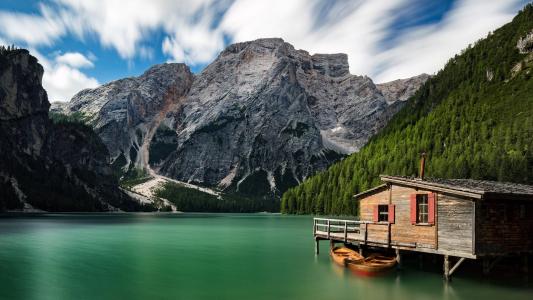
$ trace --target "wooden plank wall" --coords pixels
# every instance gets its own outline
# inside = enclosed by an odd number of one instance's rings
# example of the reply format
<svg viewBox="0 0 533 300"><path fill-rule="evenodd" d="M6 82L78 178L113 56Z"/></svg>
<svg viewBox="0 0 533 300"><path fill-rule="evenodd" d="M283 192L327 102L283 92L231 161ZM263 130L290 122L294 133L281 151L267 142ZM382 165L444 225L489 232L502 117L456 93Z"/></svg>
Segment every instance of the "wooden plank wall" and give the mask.
<svg viewBox="0 0 533 300"><path fill-rule="evenodd" d="M392 202L395 206L395 222L391 226L391 243L415 244L419 247L435 249L437 244L436 241L436 225L412 225L410 219L410 195L414 193L429 193L426 191L416 190L412 188L392 185ZM375 205L382 204L389 204L389 200L390 194L389 190L385 190L378 193L372 194L362 198L359 202L360 208L360 219L366 221L372 221L373 217L373 210ZM385 224L368 224L368 241L379 241L388 242L388 226Z"/></svg>
<svg viewBox="0 0 533 300"><path fill-rule="evenodd" d="M364 221L373 221L373 212L375 205L381 204L385 205L389 204L389 190L383 190L383 191L373 194L367 196L360 200L360 219ZM368 224L368 240L376 242L388 242L388 226L384 224Z"/></svg>
<svg viewBox="0 0 533 300"><path fill-rule="evenodd" d="M461 199L450 195L438 194L437 197L437 213L439 217L438 228L438 249L453 252L468 254L473 254L473 222L475 207L475 203L473 200L465 199Z"/></svg>
<svg viewBox="0 0 533 300"><path fill-rule="evenodd" d="M395 222L391 227L391 241L399 243L412 244L416 243L417 247L436 249L436 225L415 225L411 224L410 215L410 195L416 193L429 193L429 191L416 190L413 188L392 185L392 204L395 204L396 215ZM437 216L435 216L436 223L438 219Z"/></svg>
<svg viewBox="0 0 533 300"><path fill-rule="evenodd" d="M476 209L476 251L478 255L492 255L507 254L533 251L533 204L529 201L513 201L504 199L497 201L487 201L478 203ZM525 205L526 211L525 218L521 218L520 213L520 205Z"/></svg>

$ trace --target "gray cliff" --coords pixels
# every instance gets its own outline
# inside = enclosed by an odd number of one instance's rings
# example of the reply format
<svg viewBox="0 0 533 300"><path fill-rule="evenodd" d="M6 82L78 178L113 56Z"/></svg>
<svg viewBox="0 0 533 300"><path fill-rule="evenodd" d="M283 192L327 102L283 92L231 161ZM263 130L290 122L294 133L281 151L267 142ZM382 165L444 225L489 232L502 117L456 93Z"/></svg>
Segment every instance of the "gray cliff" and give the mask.
<svg viewBox="0 0 533 300"><path fill-rule="evenodd" d="M69 113L82 112L103 139L114 159L127 169L134 163L137 167L150 168L163 175L187 182L257 195L278 194L319 170L324 169L340 158L361 148L369 138L380 130L403 104L427 79L427 75L376 85L369 77L350 75L346 54L310 54L278 39L261 39L254 41L230 45L208 66L199 75L193 76L183 64L169 64L156 66L157 72L149 71L141 77L119 80L95 89L80 92L67 104L59 105L54 109Z"/></svg>
<svg viewBox="0 0 533 300"><path fill-rule="evenodd" d="M92 129L80 124L63 123L55 124L48 118L49 104L45 90L41 86L43 68L27 50L8 50L0 49L0 210L88 211L136 210L141 208L139 203L130 198L121 191L109 165L109 159L106 147Z"/></svg>

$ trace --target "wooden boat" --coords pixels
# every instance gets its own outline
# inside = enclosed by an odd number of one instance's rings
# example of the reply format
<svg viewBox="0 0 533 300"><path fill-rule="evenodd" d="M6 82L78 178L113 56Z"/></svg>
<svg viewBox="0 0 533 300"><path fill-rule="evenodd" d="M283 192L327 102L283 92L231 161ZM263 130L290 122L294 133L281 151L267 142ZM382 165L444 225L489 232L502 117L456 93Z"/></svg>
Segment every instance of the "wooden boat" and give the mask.
<svg viewBox="0 0 533 300"><path fill-rule="evenodd" d="M330 254L332 258L335 263L341 266L346 266L346 260L349 259L352 261L359 261L357 260L363 261L364 257L360 255L357 251L350 249L346 247L337 247L330 249Z"/></svg>
<svg viewBox="0 0 533 300"><path fill-rule="evenodd" d="M345 262L347 267L351 270L358 274L370 276L380 274L390 270L397 264L395 257L389 257L378 254L372 254L366 258L362 260L356 260L346 259Z"/></svg>

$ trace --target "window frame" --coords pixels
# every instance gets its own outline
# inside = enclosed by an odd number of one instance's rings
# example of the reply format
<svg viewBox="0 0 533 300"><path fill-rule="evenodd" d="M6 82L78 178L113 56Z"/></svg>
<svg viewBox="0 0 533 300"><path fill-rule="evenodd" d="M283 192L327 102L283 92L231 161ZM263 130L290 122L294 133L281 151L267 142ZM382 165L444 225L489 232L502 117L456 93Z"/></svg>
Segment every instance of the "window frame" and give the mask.
<svg viewBox="0 0 533 300"><path fill-rule="evenodd" d="M429 195L424 193L425 194L416 194L416 224L421 225L429 225Z"/></svg>
<svg viewBox="0 0 533 300"><path fill-rule="evenodd" d="M381 223L388 223L389 221L389 205L387 204L378 204L378 222ZM381 216L385 216L384 219L382 219L383 217Z"/></svg>

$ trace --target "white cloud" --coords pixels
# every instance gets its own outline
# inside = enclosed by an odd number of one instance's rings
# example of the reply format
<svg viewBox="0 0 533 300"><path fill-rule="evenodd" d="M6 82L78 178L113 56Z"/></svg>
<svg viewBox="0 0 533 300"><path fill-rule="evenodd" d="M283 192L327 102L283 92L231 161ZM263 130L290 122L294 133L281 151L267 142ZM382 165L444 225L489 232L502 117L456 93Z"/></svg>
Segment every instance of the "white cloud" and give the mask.
<svg viewBox="0 0 533 300"><path fill-rule="evenodd" d="M126 5L123 0L94 0L90 1L74 0L53 0L59 5L58 14L66 24L72 25L78 35L96 33L102 45L114 48L122 58L130 59L138 55L148 58L152 56L150 48L140 46L141 42L148 41L154 31L163 28L168 35L165 53L171 55L178 52L173 47L181 47L185 54L180 57L184 60L190 58L190 61L205 60L204 51L214 52L213 47L222 48L213 39L215 35L211 33L212 29L209 25L213 22L213 13L219 4L214 0L184 0L180 1L160 0L145 1L141 0L129 0ZM215 38L223 41L220 35Z"/></svg>
<svg viewBox="0 0 533 300"><path fill-rule="evenodd" d="M392 31L391 26L399 10L405 10L409 1L404 0L339 1L331 8L330 15L320 25L316 25L319 1L291 0L253 1L237 0L224 16L221 28L237 41L253 40L259 37L281 37L298 48L304 49L312 53L333 53L342 52L348 54L351 73L369 75L380 82L413 76L423 73L433 73L442 68L447 60L469 44L485 36L489 32L511 20L516 13L515 9L521 1L513 0L488 1L484 0L459 0L445 18L437 23L418 27L411 29L398 38L390 49L383 49L381 43L389 37Z"/></svg>
<svg viewBox="0 0 533 300"><path fill-rule="evenodd" d="M380 82L407 77L422 73L433 73L443 67L447 60L458 53L468 45L486 36L488 32L497 28L511 20L515 13L512 8L517 1L495 1L473 0L463 0L458 2L451 12L438 24L423 26L414 29L400 38L394 47L381 53L377 53L376 60L385 64L385 72L375 74L375 79Z"/></svg>
<svg viewBox="0 0 533 300"><path fill-rule="evenodd" d="M67 53L57 56L55 60L58 63L64 64L74 68L89 68L94 66L93 62L85 56L83 54L76 52L67 52Z"/></svg>
<svg viewBox="0 0 533 300"><path fill-rule="evenodd" d="M75 64L81 62L74 59L64 59L65 55L57 56L54 60L50 60L34 49L30 49L30 53L38 58L39 62L44 67L43 86L47 92L49 101L52 102L59 101L63 102L68 101L78 92L87 88L94 88L99 86L99 82L94 78L86 75L78 69L81 66L76 67ZM66 57L78 57L82 54L76 53L70 53L73 54L80 54L78 55L70 55Z"/></svg>
<svg viewBox="0 0 533 300"><path fill-rule="evenodd" d="M185 62L191 64L198 64L209 63L220 51L224 46L223 38L219 31L214 30L210 31L207 24L190 27L186 26L180 26L181 30L177 31L170 37L166 36L162 44L162 49L163 53L171 57L171 60L177 62Z"/></svg>
<svg viewBox="0 0 533 300"><path fill-rule="evenodd" d="M374 56L377 50L377 45L386 35L390 24L393 20L395 11L405 4L406 0L383 0L361 1L355 4L349 1L338 1L332 9L333 14L320 25L315 24L320 1L292 0L255 1L237 0L225 15L221 27L237 41L253 40L259 37L280 37L297 47L313 53L337 53L342 52L348 54L351 71L360 74L371 74L375 64Z"/></svg>
<svg viewBox="0 0 533 300"><path fill-rule="evenodd" d="M49 45L68 34L83 40L87 37L96 37L104 47L115 49L120 56L132 64L135 57L153 59L155 49L160 49L169 60L183 62L194 65L209 63L223 49L225 38L238 42L267 37L281 37L298 48L307 50L312 53L348 53L351 73L369 75L379 82L416 75L423 72L433 73L442 67L448 59L467 45L484 36L490 31L511 20L516 8L524 0L458 0L452 9L439 22L413 28L400 32L394 32L392 24L400 11L406 15L422 13L412 5L412 0L289 0L252 1L248 0L180 0L131 0L126 3L121 0L50 0L53 4L41 4L39 15L0 12L0 28L7 28L0 32L0 39L23 42L30 46ZM75 70L84 67L90 67L91 59L84 60L79 57L53 63ZM162 45L154 45L152 38L156 32L164 34ZM392 44L384 43L391 35L397 34Z"/></svg>
<svg viewBox="0 0 533 300"><path fill-rule="evenodd" d="M55 18L50 10L44 6L41 6L41 15L33 15L29 14L0 11L0 34L5 39L14 42L23 42L23 43L31 46L44 45L50 45L60 37L65 34L66 30L64 25L59 19Z"/></svg>

